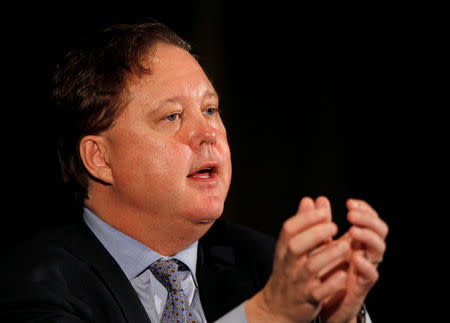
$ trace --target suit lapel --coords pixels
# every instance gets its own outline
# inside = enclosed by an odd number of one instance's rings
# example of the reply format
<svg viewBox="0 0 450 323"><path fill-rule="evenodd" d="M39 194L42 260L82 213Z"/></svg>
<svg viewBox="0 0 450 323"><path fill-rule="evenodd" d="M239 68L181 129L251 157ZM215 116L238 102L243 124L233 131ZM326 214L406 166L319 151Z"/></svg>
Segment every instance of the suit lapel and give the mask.
<svg viewBox="0 0 450 323"><path fill-rule="evenodd" d="M67 241L66 247L73 254L91 266L92 269L109 290L117 302L123 313L124 321L132 323L137 322L150 323L148 316L134 289L121 268L86 225L83 221L77 225Z"/></svg>
<svg viewBox="0 0 450 323"><path fill-rule="evenodd" d="M99 277L108 287L116 300L118 305L121 307L123 315L126 321L131 323L136 322L150 323L150 320L144 308L135 291L123 272L120 268L114 268L110 270L94 269L97 273Z"/></svg>

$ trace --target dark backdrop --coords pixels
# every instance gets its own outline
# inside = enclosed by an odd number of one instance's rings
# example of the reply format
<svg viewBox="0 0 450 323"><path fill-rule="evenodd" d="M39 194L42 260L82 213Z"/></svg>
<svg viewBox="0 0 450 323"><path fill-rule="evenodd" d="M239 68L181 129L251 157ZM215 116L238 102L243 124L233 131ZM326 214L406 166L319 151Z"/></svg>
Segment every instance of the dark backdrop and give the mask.
<svg viewBox="0 0 450 323"><path fill-rule="evenodd" d="M423 291L441 258L433 259L424 242L431 240L439 224L434 221L446 213L432 212L427 207L446 203L436 196L441 189L425 180L432 178L443 182L444 169L439 166L446 148L443 108L449 101L437 102L434 98L445 88L436 80L442 73L438 61L443 40L438 35L441 25L437 7L429 12L422 8L361 6L308 8L282 4L252 5L239 2L206 0L163 4L147 1L134 6L130 4L97 6L76 2L49 6L21 4L3 11L4 22L2 41L3 74L2 145L4 217L2 245L8 247L47 226L66 221L65 207L68 201L57 175L54 146L53 117L49 104L49 81L55 64L69 44L87 31L111 23L126 23L150 17L165 23L193 44L221 97L224 120L228 130L233 162L233 179L224 217L276 236L284 220L294 214L301 197L325 195L332 201L335 220L343 232L347 230L345 200L350 197L365 199L374 206L391 228L385 262L380 267L381 279L368 298L368 306L374 322L403 321L406 315L419 313L413 304L420 304L431 295ZM440 245L433 245L433 250L442 250Z"/></svg>

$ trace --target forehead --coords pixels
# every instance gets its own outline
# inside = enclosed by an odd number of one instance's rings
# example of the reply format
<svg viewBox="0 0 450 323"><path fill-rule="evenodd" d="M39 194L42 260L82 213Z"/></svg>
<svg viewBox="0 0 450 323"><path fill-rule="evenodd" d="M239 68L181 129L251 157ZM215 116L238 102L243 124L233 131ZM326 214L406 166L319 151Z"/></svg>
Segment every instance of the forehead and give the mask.
<svg viewBox="0 0 450 323"><path fill-rule="evenodd" d="M163 99L168 96L196 96L201 95L206 92L215 92L213 87L200 65L194 57L185 50L179 47L170 44L158 43L145 56L142 61L142 65L150 70L150 73L144 73L138 76L131 77L128 83L128 88L132 97L141 96L152 96L152 100Z"/></svg>
<svg viewBox="0 0 450 323"><path fill-rule="evenodd" d="M180 71L203 71L201 67L193 56L185 50L175 45L158 42L152 49L148 51L146 56L143 59L143 65L150 68L153 74L164 74L169 71L173 72Z"/></svg>

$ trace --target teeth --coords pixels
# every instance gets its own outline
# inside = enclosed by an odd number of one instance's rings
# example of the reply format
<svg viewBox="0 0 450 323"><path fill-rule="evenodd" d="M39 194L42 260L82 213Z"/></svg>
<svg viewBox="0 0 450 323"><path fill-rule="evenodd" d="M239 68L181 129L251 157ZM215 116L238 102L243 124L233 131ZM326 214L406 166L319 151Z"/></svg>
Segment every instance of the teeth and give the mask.
<svg viewBox="0 0 450 323"><path fill-rule="evenodd" d="M214 167L206 167L200 170L195 173L192 174L188 177L192 177L200 179L208 179L212 177L214 173Z"/></svg>
<svg viewBox="0 0 450 323"><path fill-rule="evenodd" d="M197 176L195 177L202 179L207 179L211 177L211 172L212 168L205 168L199 171Z"/></svg>

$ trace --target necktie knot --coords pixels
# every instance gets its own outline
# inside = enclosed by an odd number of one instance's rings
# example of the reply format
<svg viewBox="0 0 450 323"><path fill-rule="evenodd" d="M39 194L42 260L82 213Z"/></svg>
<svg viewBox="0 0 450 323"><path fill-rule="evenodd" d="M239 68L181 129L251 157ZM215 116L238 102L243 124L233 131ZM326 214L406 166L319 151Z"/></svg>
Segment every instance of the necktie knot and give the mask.
<svg viewBox="0 0 450 323"><path fill-rule="evenodd" d="M181 284L178 278L177 273L179 269L179 262L175 259L167 259L161 258L151 264L150 269L155 276L165 288L169 291L176 291L182 289Z"/></svg>
<svg viewBox="0 0 450 323"><path fill-rule="evenodd" d="M198 322L194 318L188 301L183 291L180 280L177 274L178 271L189 270L182 262L175 259L167 259L161 258L150 265L150 269L154 275L167 290L168 292L168 296L160 322L165 323L188 322Z"/></svg>

